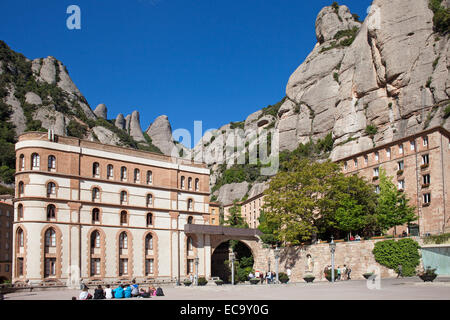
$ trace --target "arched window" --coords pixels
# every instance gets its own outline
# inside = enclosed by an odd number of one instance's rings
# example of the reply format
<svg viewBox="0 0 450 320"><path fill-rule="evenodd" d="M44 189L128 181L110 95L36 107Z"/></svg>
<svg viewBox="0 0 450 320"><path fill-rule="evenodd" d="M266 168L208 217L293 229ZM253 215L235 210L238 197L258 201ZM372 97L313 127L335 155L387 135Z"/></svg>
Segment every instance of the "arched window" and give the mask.
<svg viewBox="0 0 450 320"><path fill-rule="evenodd" d="M120 222L123 226L123 224L127 224L128 222L128 215L126 211L121 211L120 216Z"/></svg>
<svg viewBox="0 0 450 320"><path fill-rule="evenodd" d="M127 249L128 247L128 238L126 232L122 232L119 237L119 248L122 249Z"/></svg>
<svg viewBox="0 0 450 320"><path fill-rule="evenodd" d="M112 179L114 176L114 174L113 165L109 164L107 166L107 177L108 179Z"/></svg>
<svg viewBox="0 0 450 320"><path fill-rule="evenodd" d="M25 170L25 158L23 154L21 154L19 158L19 168L21 171Z"/></svg>
<svg viewBox="0 0 450 320"><path fill-rule="evenodd" d="M193 200L192 199L188 199L188 210L193 210Z"/></svg>
<svg viewBox="0 0 450 320"><path fill-rule="evenodd" d="M140 181L140 170L136 168L135 170L134 168L134 181L135 183Z"/></svg>
<svg viewBox="0 0 450 320"><path fill-rule="evenodd" d="M152 184L152 171L147 171L147 184Z"/></svg>
<svg viewBox="0 0 450 320"><path fill-rule="evenodd" d="M24 184L21 180L18 185L18 193L19 197L23 195L24 193Z"/></svg>
<svg viewBox="0 0 450 320"><path fill-rule="evenodd" d="M147 226L153 225L153 215L152 213L148 213L147 215L147 219L146 220Z"/></svg>
<svg viewBox="0 0 450 320"><path fill-rule="evenodd" d="M127 178L127 168L123 166L122 168L121 166L121 175L120 177L122 181L126 180Z"/></svg>
<svg viewBox="0 0 450 320"><path fill-rule="evenodd" d="M92 189L92 201L94 202L99 200L100 198L100 192L99 188L96 187Z"/></svg>
<svg viewBox="0 0 450 320"><path fill-rule="evenodd" d="M148 250L153 250L153 236L150 234L148 234L145 239L145 248L148 252Z"/></svg>
<svg viewBox="0 0 450 320"><path fill-rule="evenodd" d="M33 153L31 159L31 166L33 170L37 170L40 169L40 158L39 154L35 153Z"/></svg>
<svg viewBox="0 0 450 320"><path fill-rule="evenodd" d="M54 182L49 182L47 185L47 196L56 195L56 186Z"/></svg>
<svg viewBox="0 0 450 320"><path fill-rule="evenodd" d="M199 191L199 180L197 177L195 180L195 190L198 191Z"/></svg>
<svg viewBox="0 0 450 320"><path fill-rule="evenodd" d="M95 230L91 235L91 248L100 248L100 235L99 231Z"/></svg>
<svg viewBox="0 0 450 320"><path fill-rule="evenodd" d="M17 231L17 245L19 248L24 247L24 233L22 229L20 228L18 228Z"/></svg>
<svg viewBox="0 0 450 320"><path fill-rule="evenodd" d="M127 192L125 191L121 191L120 196L120 203L122 204L127 202Z"/></svg>
<svg viewBox="0 0 450 320"><path fill-rule="evenodd" d="M185 187L185 178L183 175L181 178L181 189L184 189Z"/></svg>
<svg viewBox="0 0 450 320"><path fill-rule="evenodd" d="M56 209L55 205L51 204L47 206L47 220L54 219L56 218Z"/></svg>
<svg viewBox="0 0 450 320"><path fill-rule="evenodd" d="M48 158L48 171L54 171L56 168L56 157L52 155L49 155Z"/></svg>
<svg viewBox="0 0 450 320"><path fill-rule="evenodd" d="M100 175L100 166L98 162L94 162L93 165L93 177L99 177Z"/></svg>
<svg viewBox="0 0 450 320"><path fill-rule="evenodd" d="M92 221L93 223L101 221L100 220L100 210L98 208L94 208L92 211Z"/></svg>
<svg viewBox="0 0 450 320"><path fill-rule="evenodd" d="M193 222L193 217L191 216L189 216L187 222L188 224L192 224Z"/></svg>
<svg viewBox="0 0 450 320"><path fill-rule="evenodd" d="M50 228L46 231L45 236L45 246L48 247L56 247L56 233L54 229L52 228Z"/></svg>
<svg viewBox="0 0 450 320"><path fill-rule="evenodd" d="M20 219L18 220L23 219L23 205L21 204L18 205L18 211L17 209L18 215L18 219Z"/></svg>
<svg viewBox="0 0 450 320"><path fill-rule="evenodd" d="M146 203L147 207L149 207L153 205L153 195L151 194L147 194Z"/></svg>
<svg viewBox="0 0 450 320"><path fill-rule="evenodd" d="M188 179L188 190L192 190L192 179L190 176Z"/></svg>

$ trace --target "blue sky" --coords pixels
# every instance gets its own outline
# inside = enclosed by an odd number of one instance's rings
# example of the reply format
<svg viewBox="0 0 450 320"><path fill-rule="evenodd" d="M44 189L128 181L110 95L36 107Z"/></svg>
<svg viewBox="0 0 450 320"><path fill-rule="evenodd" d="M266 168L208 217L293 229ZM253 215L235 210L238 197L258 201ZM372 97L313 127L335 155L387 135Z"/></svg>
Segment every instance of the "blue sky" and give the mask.
<svg viewBox="0 0 450 320"><path fill-rule="evenodd" d="M210 128L217 128L232 121L242 121L251 113L283 99L288 78L303 61L315 45L315 20L318 12L333 1L316 0L312 1L290 0L241 0L227 1L205 0L126 0L121 1L91 0L13 0L3 0L0 12L0 37L13 49L31 59L53 55L66 66L73 81L84 95L93 109L100 103L105 103L108 108L108 118L115 118L118 113L128 114L135 110L140 112L142 129L146 130L149 124L159 115L166 114L169 118L173 130L184 127L193 133L194 120L203 120L203 131ZM66 27L67 7L74 4L81 8L81 30L70 30ZM363 19L371 0L348 0L338 3L346 5Z"/></svg>

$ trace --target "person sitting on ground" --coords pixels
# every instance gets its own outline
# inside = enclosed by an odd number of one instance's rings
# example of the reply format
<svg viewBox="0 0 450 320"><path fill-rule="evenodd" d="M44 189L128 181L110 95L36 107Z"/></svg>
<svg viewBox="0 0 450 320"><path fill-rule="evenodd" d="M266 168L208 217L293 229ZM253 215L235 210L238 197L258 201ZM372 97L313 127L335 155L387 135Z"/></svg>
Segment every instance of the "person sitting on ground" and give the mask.
<svg viewBox="0 0 450 320"><path fill-rule="evenodd" d="M357 234L355 237L356 242L357 241L360 241L361 239L361 237Z"/></svg>
<svg viewBox="0 0 450 320"><path fill-rule="evenodd" d="M139 296L143 298L149 298L151 297L150 293L145 290L144 288L140 288Z"/></svg>
<svg viewBox="0 0 450 320"><path fill-rule="evenodd" d="M79 296L79 300L87 300L92 299L92 296L88 291L87 287L84 287L81 292Z"/></svg>
<svg viewBox="0 0 450 320"><path fill-rule="evenodd" d="M352 234L350 237L350 241L355 241L355 238Z"/></svg>
<svg viewBox="0 0 450 320"><path fill-rule="evenodd" d="M105 294L103 289L101 285L98 285L98 286L95 290L93 299L105 299Z"/></svg>
<svg viewBox="0 0 450 320"><path fill-rule="evenodd" d="M248 276L249 280L250 280L254 278L254 276L252 272L250 272Z"/></svg>
<svg viewBox="0 0 450 320"><path fill-rule="evenodd" d="M131 298L131 295L132 289L130 284L127 284L124 290L124 297L127 298Z"/></svg>
<svg viewBox="0 0 450 320"><path fill-rule="evenodd" d="M136 282L133 278L131 288L132 289L131 293L132 297L136 297L139 296L139 287L137 283L136 285Z"/></svg>
<svg viewBox="0 0 450 320"><path fill-rule="evenodd" d="M124 298L124 289L122 284L120 284L117 288L113 290L114 294L114 298L116 299L120 299Z"/></svg>
<svg viewBox="0 0 450 320"><path fill-rule="evenodd" d="M164 296L163 289L160 287L158 287L155 292L155 295L158 296Z"/></svg>
<svg viewBox="0 0 450 320"><path fill-rule="evenodd" d="M105 299L112 299L113 297L113 291L109 284L107 284L105 290L104 289L105 293Z"/></svg>

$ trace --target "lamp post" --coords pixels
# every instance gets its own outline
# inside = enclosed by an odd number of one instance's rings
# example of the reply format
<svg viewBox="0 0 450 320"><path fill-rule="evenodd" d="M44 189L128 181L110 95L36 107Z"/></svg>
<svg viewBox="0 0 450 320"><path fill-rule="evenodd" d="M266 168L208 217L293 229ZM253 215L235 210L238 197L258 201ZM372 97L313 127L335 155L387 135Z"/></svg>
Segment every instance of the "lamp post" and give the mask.
<svg viewBox="0 0 450 320"><path fill-rule="evenodd" d="M332 281L330 282L334 283L335 278L334 271L334 256L336 245L336 243L334 243L334 238L335 237L331 236L331 241L329 245L331 254L331 279Z"/></svg>
<svg viewBox="0 0 450 320"><path fill-rule="evenodd" d="M196 275L195 281L195 285L198 286L198 271L199 259L197 256L195 259Z"/></svg>
<svg viewBox="0 0 450 320"><path fill-rule="evenodd" d="M235 253L233 252L232 251L229 255L230 261L231 259L232 269L232 285L236 284L235 283L234 278L234 267Z"/></svg>
<svg viewBox="0 0 450 320"><path fill-rule="evenodd" d="M276 268L275 273L276 271L276 281L275 283L279 284L278 266L279 260L280 250L277 246L274 250L274 255L276 263L276 267L274 268Z"/></svg>

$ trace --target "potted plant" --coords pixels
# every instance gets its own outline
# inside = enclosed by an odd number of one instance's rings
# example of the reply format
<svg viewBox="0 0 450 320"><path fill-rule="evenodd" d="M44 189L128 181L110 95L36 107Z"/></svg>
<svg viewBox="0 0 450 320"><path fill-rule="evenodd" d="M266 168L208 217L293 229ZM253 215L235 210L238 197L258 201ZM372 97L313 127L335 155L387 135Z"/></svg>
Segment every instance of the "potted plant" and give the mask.
<svg viewBox="0 0 450 320"><path fill-rule="evenodd" d="M308 283L310 283L314 281L315 277L315 276L311 274L307 274L302 278Z"/></svg>
<svg viewBox="0 0 450 320"><path fill-rule="evenodd" d="M282 272L281 271L278 275L278 278L281 283L285 284L289 281L289 277L286 273Z"/></svg>
<svg viewBox="0 0 450 320"><path fill-rule="evenodd" d="M198 281L198 285L201 286L205 286L208 282L205 277L199 277Z"/></svg>
<svg viewBox="0 0 450 320"><path fill-rule="evenodd" d="M373 272L367 272L363 274L363 277L366 279L368 279L373 276L373 277L377 277L376 276Z"/></svg>
<svg viewBox="0 0 450 320"><path fill-rule="evenodd" d="M325 273L325 276L327 280L331 282L332 280L331 269L327 269ZM337 279L337 275L338 271L337 269L334 269L334 277L335 281Z"/></svg>
<svg viewBox="0 0 450 320"><path fill-rule="evenodd" d="M216 285L223 285L224 281L223 283L223 280L220 279L215 281Z"/></svg>
<svg viewBox="0 0 450 320"><path fill-rule="evenodd" d="M250 284L255 285L259 283L260 281L261 280L257 278L253 278L249 280Z"/></svg>
<svg viewBox="0 0 450 320"><path fill-rule="evenodd" d="M433 282L433 281L437 276L436 272L435 274L436 268L432 268L429 266L428 266L425 271L419 272L418 275L424 282Z"/></svg>
<svg viewBox="0 0 450 320"><path fill-rule="evenodd" d="M190 286L192 283L189 279L185 279L183 282L184 285L186 286Z"/></svg>

